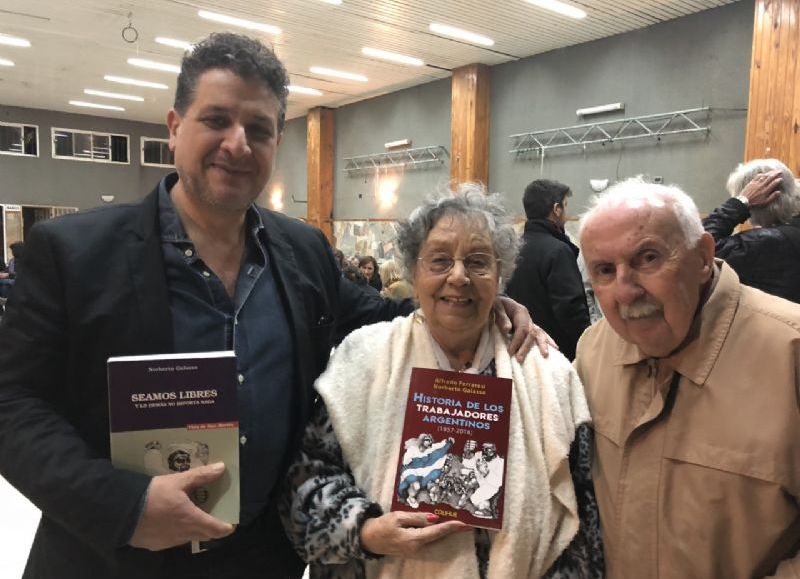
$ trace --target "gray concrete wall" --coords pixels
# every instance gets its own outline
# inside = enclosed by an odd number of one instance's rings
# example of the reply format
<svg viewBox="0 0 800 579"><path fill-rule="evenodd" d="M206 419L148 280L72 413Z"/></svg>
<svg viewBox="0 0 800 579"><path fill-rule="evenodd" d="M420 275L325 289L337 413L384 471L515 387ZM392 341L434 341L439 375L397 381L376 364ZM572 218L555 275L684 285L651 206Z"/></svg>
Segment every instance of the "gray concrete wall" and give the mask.
<svg viewBox="0 0 800 579"><path fill-rule="evenodd" d="M283 192L284 213L291 216L305 219L307 214L307 206L305 202L307 198L307 119L303 117L287 121L282 140L277 153L275 166L271 180L267 187L266 193L258 203L271 208L270 195L276 188Z"/></svg>
<svg viewBox="0 0 800 579"><path fill-rule="evenodd" d="M351 177L344 172L344 158L384 152L384 143L406 138L411 139L413 147L442 145L450 150L451 102L451 80L444 79L336 109L335 130L334 220L351 220L371 218L394 219L405 217L424 196L449 179L449 158L444 164L422 169L389 172L388 177L398 179L397 203L387 208L381 208L376 197L378 184L374 173ZM387 177L383 172L381 178Z"/></svg>
<svg viewBox="0 0 800 579"><path fill-rule="evenodd" d="M495 67L491 71L492 120L490 150L490 189L505 192L516 212L523 214L521 196L527 182L542 177L563 181L573 188L572 212L577 212L590 197L589 178L616 180L639 174L662 177L666 183L676 183L695 197L701 212L708 212L725 197L724 184L728 173L743 158L754 6L752 0L744 1L621 35ZM540 158L517 160L509 152L511 134L587 123L576 117L575 109L615 102L625 102L625 112L591 117L591 122L707 106L712 106L709 137L693 135L665 137L659 142L648 139L546 153L543 163Z"/></svg>
<svg viewBox="0 0 800 579"><path fill-rule="evenodd" d="M63 206L87 208L103 204L99 196L109 194L115 196L115 203L138 200L153 189L160 178L172 169L140 165L140 137L168 138L166 126L84 115L14 107L0 106L0 121L39 125L39 157L27 157L0 155L0 203ZM129 165L52 158L51 133L53 127L129 135Z"/></svg>

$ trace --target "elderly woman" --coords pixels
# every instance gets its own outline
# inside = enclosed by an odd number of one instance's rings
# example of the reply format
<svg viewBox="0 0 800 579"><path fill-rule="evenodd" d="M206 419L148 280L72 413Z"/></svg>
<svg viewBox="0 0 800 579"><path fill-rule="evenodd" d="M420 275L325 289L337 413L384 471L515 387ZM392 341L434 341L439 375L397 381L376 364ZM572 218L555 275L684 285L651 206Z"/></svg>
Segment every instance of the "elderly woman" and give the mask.
<svg viewBox="0 0 800 579"><path fill-rule="evenodd" d="M568 361L555 351L546 360L535 350L521 364L506 353L507 339L491 322L492 303L514 268L519 243L497 195L488 196L478 185L462 185L457 192L419 206L399 230L398 245L420 309L408 317L363 328L350 335L334 353L328 368L315 384L320 396L315 418L308 429L301 459L289 470L290 491L282 504L285 526L299 553L311 564L311 577L442 577L464 579L492 578L601 577L603 569L596 508L589 472L589 415L581 384ZM414 366L511 378L513 382L502 531L473 529L457 521L439 522L437 515L418 512L390 512L411 371Z"/></svg>
<svg viewBox="0 0 800 579"><path fill-rule="evenodd" d="M413 293L409 284L404 278L400 267L395 260L389 259L380 265L379 269L379 273L383 288L381 292L381 296L395 299L404 299L413 297Z"/></svg>
<svg viewBox="0 0 800 579"><path fill-rule="evenodd" d="M712 212L703 222L704 229L714 237L716 256L726 261L736 272L742 283L800 304L800 193L791 170L778 159L756 159L740 165L730 174L727 185L730 198ZM735 228L749 218L754 228L734 234Z"/></svg>

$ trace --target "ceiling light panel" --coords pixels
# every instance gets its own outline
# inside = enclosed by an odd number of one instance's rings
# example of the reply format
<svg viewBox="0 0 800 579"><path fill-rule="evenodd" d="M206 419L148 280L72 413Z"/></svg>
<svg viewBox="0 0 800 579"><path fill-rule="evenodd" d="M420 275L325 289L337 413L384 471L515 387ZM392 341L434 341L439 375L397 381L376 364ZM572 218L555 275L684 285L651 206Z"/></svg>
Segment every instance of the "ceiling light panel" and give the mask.
<svg viewBox="0 0 800 579"><path fill-rule="evenodd" d="M107 81L135 86L165 90L169 88L166 84L135 79L113 75L105 75L104 78Z"/></svg>
<svg viewBox="0 0 800 579"><path fill-rule="evenodd" d="M362 54L372 57L408 65L417 66L422 66L425 64L421 59L375 48L365 47L362 50Z"/></svg>
<svg viewBox="0 0 800 579"><path fill-rule="evenodd" d="M139 96L110 92L92 89L84 89L84 94L101 97L115 99L143 102L144 98Z"/></svg>
<svg viewBox="0 0 800 579"><path fill-rule="evenodd" d="M288 89L290 93L309 95L315 96L319 96L323 95L323 92L317 89L312 88L298 85L288 85Z"/></svg>
<svg viewBox="0 0 800 579"><path fill-rule="evenodd" d="M0 58L0 66L4 66L11 67L15 65L13 61L4 58Z"/></svg>
<svg viewBox="0 0 800 579"><path fill-rule="evenodd" d="M327 76L360 82L368 82L368 78L363 75L322 67L314 66L310 68L311 73Z"/></svg>
<svg viewBox="0 0 800 579"><path fill-rule="evenodd" d="M464 41L470 43L485 46L494 46L494 41L490 38L485 36L448 25L437 23L431 23L428 29L432 32L439 35Z"/></svg>
<svg viewBox="0 0 800 579"><path fill-rule="evenodd" d="M525 0L533 5L574 19L582 19L587 16L586 12L578 8L560 1L558 0Z"/></svg>
<svg viewBox="0 0 800 579"><path fill-rule="evenodd" d="M263 23L248 20L205 10L199 10L198 14L201 18L234 26L250 30L255 30L275 35L281 34L281 28Z"/></svg>
<svg viewBox="0 0 800 579"><path fill-rule="evenodd" d="M180 66L144 59L136 58L130 58L126 61L131 65L143 68L167 72L180 73Z"/></svg>
<svg viewBox="0 0 800 579"><path fill-rule="evenodd" d="M68 104L75 106L89 108L96 108L98 109L109 110L125 112L125 108L113 105L108 105L76 100L70 100Z"/></svg>
<svg viewBox="0 0 800 579"><path fill-rule="evenodd" d="M0 33L0 44L11 46L20 47L30 47L31 43L26 39L6 34Z"/></svg>
<svg viewBox="0 0 800 579"><path fill-rule="evenodd" d="M193 46L190 42L182 40L174 39L166 37L156 37L155 42L163 45L184 50L185 51L193 51Z"/></svg>

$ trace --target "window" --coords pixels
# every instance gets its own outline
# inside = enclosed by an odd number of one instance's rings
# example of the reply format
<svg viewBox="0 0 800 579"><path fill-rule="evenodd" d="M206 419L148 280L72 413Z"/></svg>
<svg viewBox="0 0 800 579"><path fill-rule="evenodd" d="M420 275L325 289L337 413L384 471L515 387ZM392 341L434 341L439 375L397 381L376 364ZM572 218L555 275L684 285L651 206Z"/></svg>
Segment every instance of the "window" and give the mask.
<svg viewBox="0 0 800 579"><path fill-rule="evenodd" d="M130 136L59 128L52 128L52 154L54 158L62 158L87 161L129 164L129 137Z"/></svg>
<svg viewBox="0 0 800 579"><path fill-rule="evenodd" d="M38 157L38 127L33 125L28 125L0 122L0 154L23 156L31 156Z"/></svg>
<svg viewBox="0 0 800 579"><path fill-rule="evenodd" d="M168 145L169 141L164 139L141 137L141 164L147 166L174 166L174 156Z"/></svg>

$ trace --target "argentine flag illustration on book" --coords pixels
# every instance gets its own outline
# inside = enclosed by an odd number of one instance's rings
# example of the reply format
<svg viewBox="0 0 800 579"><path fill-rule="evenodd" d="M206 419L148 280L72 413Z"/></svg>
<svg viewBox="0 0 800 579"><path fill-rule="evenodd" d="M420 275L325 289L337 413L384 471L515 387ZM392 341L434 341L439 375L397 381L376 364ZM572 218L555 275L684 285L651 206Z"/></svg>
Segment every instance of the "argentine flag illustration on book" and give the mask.
<svg viewBox="0 0 800 579"><path fill-rule="evenodd" d="M398 496L404 499L409 506L415 508L419 506L416 496L418 490L427 487L429 483L439 478L447 461L448 454L455 441L451 437L434 444L431 434L424 433L419 436L405 441L405 449L398 487Z"/></svg>

